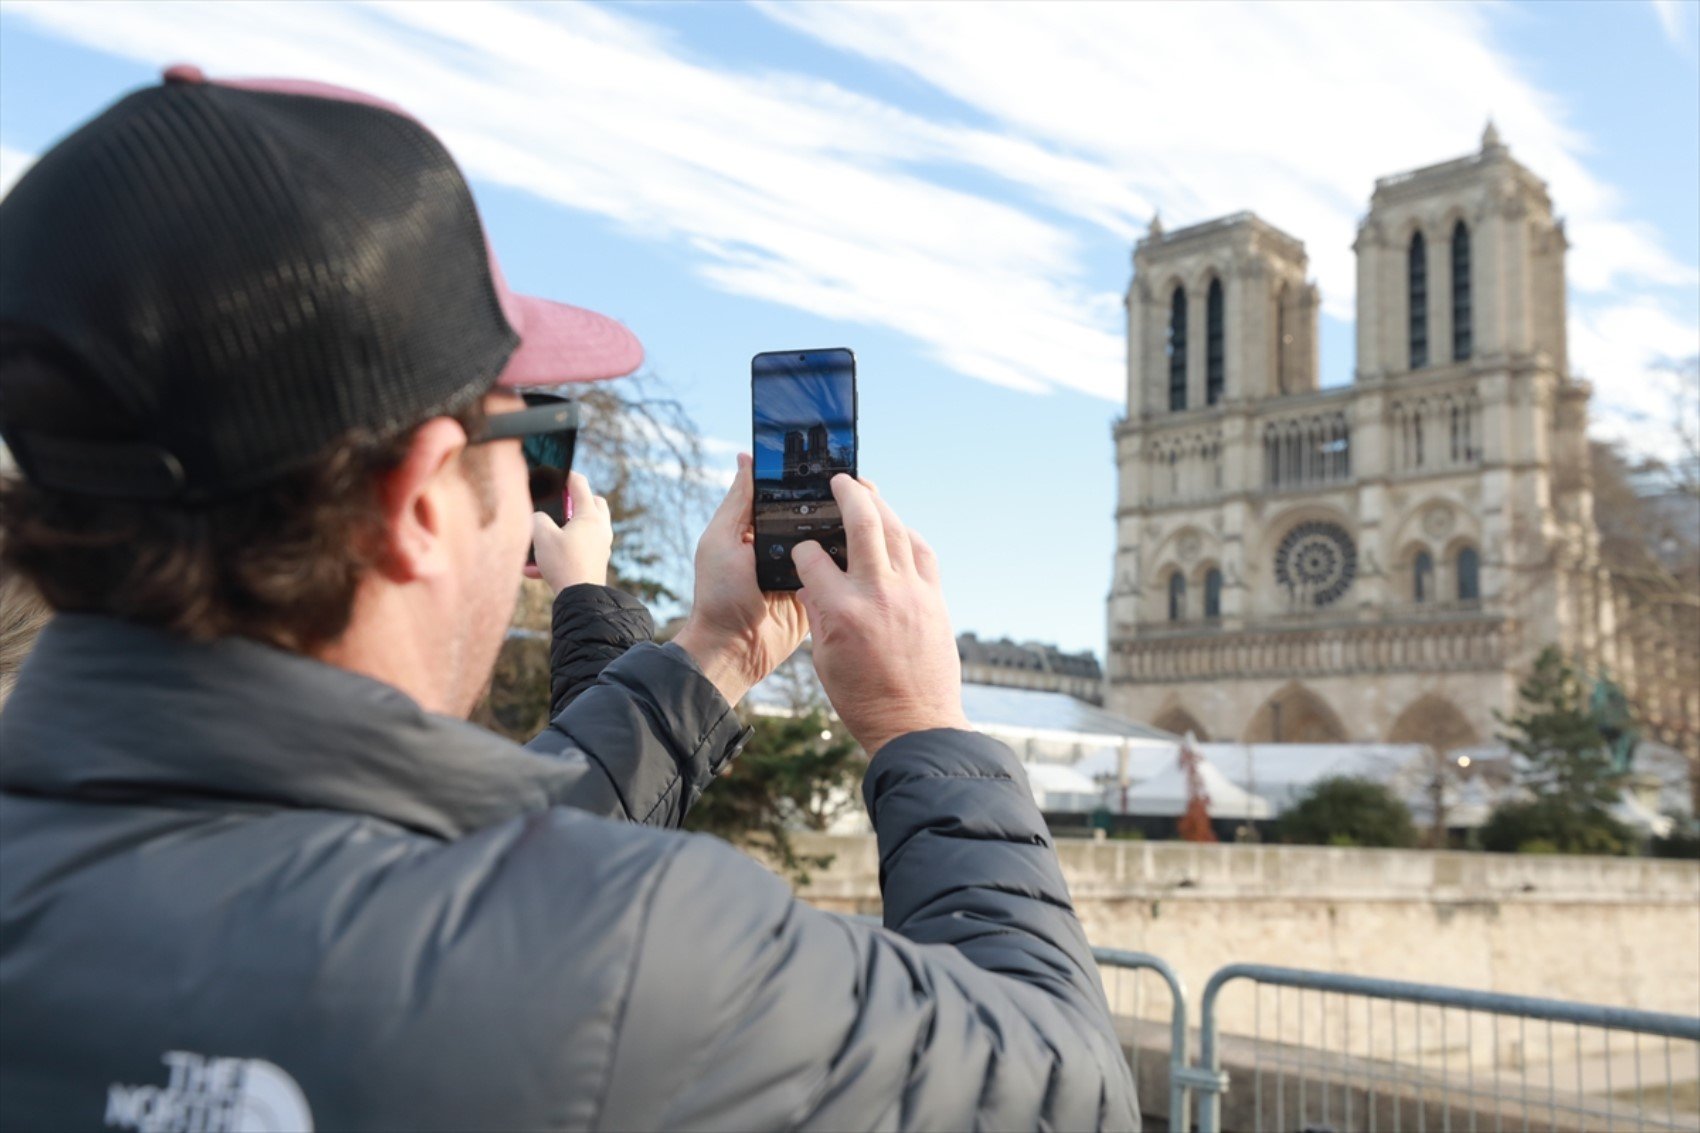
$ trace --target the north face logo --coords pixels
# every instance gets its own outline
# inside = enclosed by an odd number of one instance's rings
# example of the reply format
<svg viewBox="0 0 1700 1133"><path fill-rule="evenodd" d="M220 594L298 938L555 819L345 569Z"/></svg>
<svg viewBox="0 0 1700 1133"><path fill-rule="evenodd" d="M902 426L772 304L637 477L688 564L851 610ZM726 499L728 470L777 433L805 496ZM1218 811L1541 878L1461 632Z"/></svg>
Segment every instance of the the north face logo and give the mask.
<svg viewBox="0 0 1700 1133"><path fill-rule="evenodd" d="M287 1072L264 1059L212 1058L186 1051L167 1052L161 1059L170 1070L166 1085L110 1085L104 1122L108 1127L136 1130L140 1133L313 1133L313 1119L305 1096Z"/></svg>

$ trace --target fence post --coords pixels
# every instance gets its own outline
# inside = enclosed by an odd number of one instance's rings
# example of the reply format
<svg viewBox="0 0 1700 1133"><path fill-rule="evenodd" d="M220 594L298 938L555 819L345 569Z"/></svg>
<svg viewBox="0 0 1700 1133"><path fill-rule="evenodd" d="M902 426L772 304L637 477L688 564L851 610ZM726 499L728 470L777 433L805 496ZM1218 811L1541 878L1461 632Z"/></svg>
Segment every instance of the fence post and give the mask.
<svg viewBox="0 0 1700 1133"><path fill-rule="evenodd" d="M1221 1058L1218 1046L1218 1022L1215 1008L1217 996L1225 983L1239 975L1233 965L1217 971L1208 981L1201 1001L1200 1022L1200 1071L1211 1076L1218 1088L1202 1088L1198 1106L1199 1133L1221 1133L1221 1104L1228 1082L1220 1067Z"/></svg>
<svg viewBox="0 0 1700 1133"><path fill-rule="evenodd" d="M1184 984L1176 972L1166 961L1152 954L1105 948L1093 948L1094 959L1100 964L1132 970L1145 969L1153 971L1167 983L1171 997L1168 1128L1177 1133L1189 1133L1191 1126L1191 1081L1188 1063L1188 1013ZM1136 1029L1139 1020L1133 1018L1132 1022ZM1133 1042L1139 1041L1135 1032Z"/></svg>

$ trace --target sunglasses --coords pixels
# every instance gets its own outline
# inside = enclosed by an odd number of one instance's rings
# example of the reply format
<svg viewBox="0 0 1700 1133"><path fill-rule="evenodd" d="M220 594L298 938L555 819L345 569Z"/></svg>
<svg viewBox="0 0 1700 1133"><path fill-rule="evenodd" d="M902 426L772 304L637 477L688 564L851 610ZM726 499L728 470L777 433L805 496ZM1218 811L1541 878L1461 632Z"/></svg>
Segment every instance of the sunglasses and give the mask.
<svg viewBox="0 0 1700 1133"><path fill-rule="evenodd" d="M566 522L565 503L568 476L571 470L580 418L577 403L570 397L557 393L533 390L522 393L527 409L488 416L483 432L468 443L479 444L508 439L520 439L529 474L530 492L534 509L546 513L558 524Z"/></svg>

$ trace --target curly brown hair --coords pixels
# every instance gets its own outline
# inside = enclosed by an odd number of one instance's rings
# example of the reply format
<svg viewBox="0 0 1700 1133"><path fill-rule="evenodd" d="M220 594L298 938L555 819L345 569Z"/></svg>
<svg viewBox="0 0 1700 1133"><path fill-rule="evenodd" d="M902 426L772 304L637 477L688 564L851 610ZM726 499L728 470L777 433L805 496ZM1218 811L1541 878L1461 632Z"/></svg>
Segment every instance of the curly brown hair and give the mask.
<svg viewBox="0 0 1700 1133"><path fill-rule="evenodd" d="M378 492L381 476L399 466L419 426L432 417L449 415L475 436L485 421L480 391L399 431L346 433L296 470L237 499L205 505L97 498L38 487L16 472L0 477L0 565L25 577L56 610L107 614L201 641L238 634L297 652L312 652L338 639L348 626L359 581L381 561L384 518ZM123 436L132 431L115 408L90 410L103 403L62 355L32 350L12 352L0 359L0 418L10 430L21 418L48 435L96 438ZM494 504L482 450L470 446L463 455L487 523Z"/></svg>

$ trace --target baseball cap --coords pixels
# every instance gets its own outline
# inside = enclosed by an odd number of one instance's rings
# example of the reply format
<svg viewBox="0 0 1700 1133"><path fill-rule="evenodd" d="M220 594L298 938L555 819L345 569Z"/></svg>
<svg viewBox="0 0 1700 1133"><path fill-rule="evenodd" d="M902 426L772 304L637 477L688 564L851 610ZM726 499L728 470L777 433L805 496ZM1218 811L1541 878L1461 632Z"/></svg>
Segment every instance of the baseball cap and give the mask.
<svg viewBox="0 0 1700 1133"><path fill-rule="evenodd" d="M125 97L46 152L0 201L0 353L39 343L73 362L80 394L124 418L126 437L95 440L36 431L0 376L0 431L27 477L44 486L88 495L209 502L241 495L307 463L336 437L356 429L393 433L496 387L550 386L618 377L642 364L642 346L626 327L592 311L512 292L494 258L464 178L438 137L397 106L359 92L316 82L282 79L209 81L196 67L168 68L164 82Z"/></svg>

